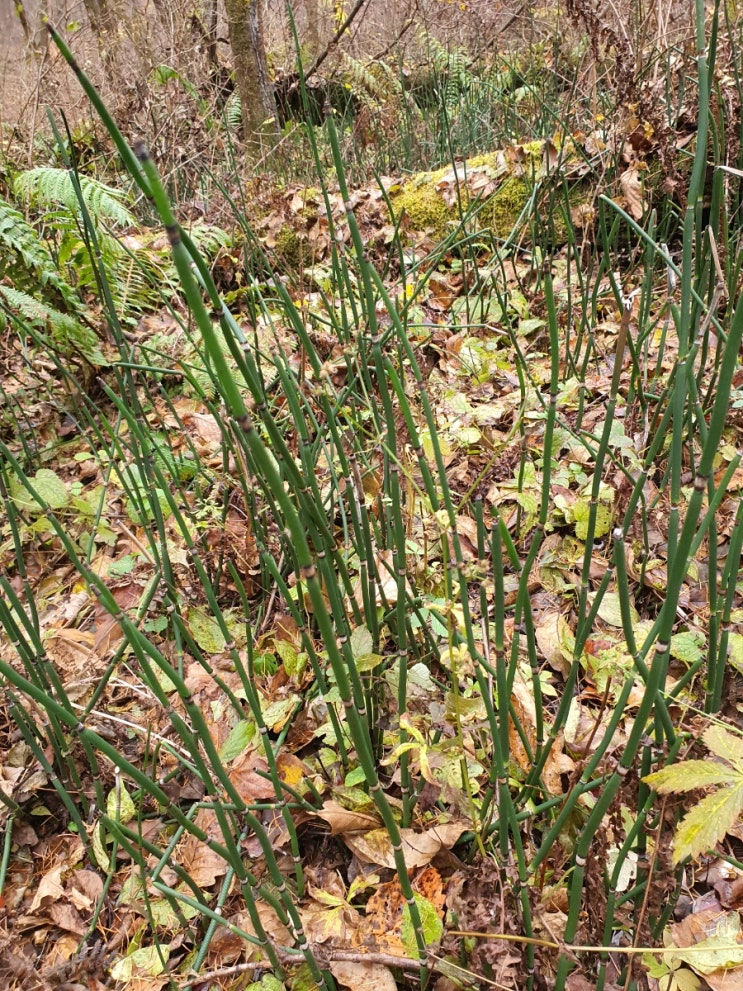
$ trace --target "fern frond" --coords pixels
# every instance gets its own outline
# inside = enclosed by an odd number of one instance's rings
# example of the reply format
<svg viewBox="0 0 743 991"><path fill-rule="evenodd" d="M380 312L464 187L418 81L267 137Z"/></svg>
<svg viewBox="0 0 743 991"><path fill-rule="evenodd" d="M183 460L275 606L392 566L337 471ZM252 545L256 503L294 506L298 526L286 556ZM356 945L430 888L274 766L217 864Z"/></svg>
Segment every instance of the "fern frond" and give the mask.
<svg viewBox="0 0 743 991"><path fill-rule="evenodd" d="M189 228L189 233L191 238L198 247L200 251L208 257L214 256L221 247L228 247L232 242L231 236L221 228L215 225L205 224L196 224Z"/></svg>
<svg viewBox="0 0 743 991"><path fill-rule="evenodd" d="M36 231L14 207L0 197L0 264L0 278L9 277L15 286L40 288L56 291L68 306L78 310L81 304L75 290L61 275L49 249L39 237Z"/></svg>
<svg viewBox="0 0 743 991"><path fill-rule="evenodd" d="M385 77L387 86L390 92L400 96L404 96L404 86L398 69L391 66L386 62L381 61L375 62L375 68Z"/></svg>
<svg viewBox="0 0 743 991"><path fill-rule="evenodd" d="M223 110L223 116L226 127L231 131L237 130L240 128L242 120L242 111L240 98L238 92L233 92L227 100Z"/></svg>
<svg viewBox="0 0 743 991"><path fill-rule="evenodd" d="M28 202L37 204L47 208L62 204L74 217L79 214L80 208L74 184L68 170L49 167L40 167L23 172L15 180L13 186L16 195ZM127 197L124 192L85 175L78 175L82 196L89 214L98 227L106 220L120 226L134 226L137 220L126 205Z"/></svg>
<svg viewBox="0 0 743 991"><path fill-rule="evenodd" d="M350 78L354 93L358 95L367 95L381 102L388 96L388 88L374 74L368 66L346 53L342 53L346 71Z"/></svg>
<svg viewBox="0 0 743 991"><path fill-rule="evenodd" d="M109 364L97 345L98 341L93 330L70 315L62 313L50 305L37 299L13 287L0 283L0 328L19 318L20 322L37 329L40 333L36 335L42 343L66 356L76 353L82 355L89 363L100 367Z"/></svg>

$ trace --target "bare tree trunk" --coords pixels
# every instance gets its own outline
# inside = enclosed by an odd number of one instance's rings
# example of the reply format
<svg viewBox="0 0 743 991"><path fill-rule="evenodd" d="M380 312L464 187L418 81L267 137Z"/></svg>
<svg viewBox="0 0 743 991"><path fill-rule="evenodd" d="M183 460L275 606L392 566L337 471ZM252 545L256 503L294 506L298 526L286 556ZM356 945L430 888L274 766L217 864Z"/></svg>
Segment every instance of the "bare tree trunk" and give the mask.
<svg viewBox="0 0 743 991"><path fill-rule="evenodd" d="M83 0L91 29L96 39L99 53L105 72L110 82L116 87L121 79L126 79L127 53L121 49L125 41L123 27L123 15L119 7L119 0Z"/></svg>
<svg viewBox="0 0 743 991"><path fill-rule="evenodd" d="M56 12L49 10L48 0L42 0L36 5L32 4L30 14L26 9L24 0L15 0L15 11L23 30L28 48L35 58L45 56L48 46L49 37L46 27L47 21L54 22ZM37 9L33 11L35 5Z"/></svg>
<svg viewBox="0 0 743 991"><path fill-rule="evenodd" d="M310 59L314 60L318 55L320 51L320 13L319 6L320 0L305 0L305 5L307 21L307 46L309 51Z"/></svg>
<svg viewBox="0 0 743 991"><path fill-rule="evenodd" d="M241 101L243 130L248 154L253 159L260 157L264 143L273 144L276 137L275 104L267 70L262 27L262 16L260 0L225 0L230 42L234 62L237 86Z"/></svg>
<svg viewBox="0 0 743 991"><path fill-rule="evenodd" d="M218 3L218 0L207 0L205 7L205 14L204 21L207 38L207 55L209 64L212 72L216 74L219 67L217 48Z"/></svg>
<svg viewBox="0 0 743 991"><path fill-rule="evenodd" d="M110 0L84 0L84 5L87 12L91 27L95 34L100 39L105 35L110 35L120 15L115 6Z"/></svg>

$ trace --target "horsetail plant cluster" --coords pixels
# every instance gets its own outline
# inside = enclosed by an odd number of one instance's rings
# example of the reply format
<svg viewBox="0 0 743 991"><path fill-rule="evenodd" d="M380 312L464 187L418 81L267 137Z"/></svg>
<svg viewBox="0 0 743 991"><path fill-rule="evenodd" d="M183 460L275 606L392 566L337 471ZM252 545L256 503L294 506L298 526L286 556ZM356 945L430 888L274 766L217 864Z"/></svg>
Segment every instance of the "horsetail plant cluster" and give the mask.
<svg viewBox="0 0 743 991"><path fill-rule="evenodd" d="M447 973L442 941L459 929L451 913L437 929L407 867L404 836L421 823L424 794L412 754L451 735L459 745L461 790L469 827L456 850L463 862L492 857L518 922L527 988L534 989L541 966L539 893L556 851L574 831L562 877L567 909L553 985L563 991L580 952L599 988L607 981L606 950L631 912L634 939L660 939L673 903L656 919L642 916L652 871L641 865L628 891L620 891L621 872L660 827L656 795L640 776L677 759L687 738L673 712L705 667L704 713L720 710L743 535L741 502L719 579L715 548L718 511L741 457L717 471L743 335L738 231L703 226L702 207L710 131L709 108L717 23L707 44L704 3L696 9L699 122L688 197L681 223L679 263L657 238L654 215L645 227L605 195L598 204L598 271L570 249L560 289L548 264L535 264L532 275L543 300L548 375L537 382L517 333L506 329L519 389L517 486L522 498L532 477L538 490L527 519L523 497L514 524L502 505L486 505L473 484L463 496L449 476L442 426L411 323L411 302L453 253L472 279L471 313L484 313L501 284L481 273L477 254L488 235L476 227L482 204L461 199L449 233L427 257L410 258L398 223L391 249L399 267L398 294L374 264L355 213L332 112L324 123L344 216L333 219L329 185L312 131L308 129L333 244L321 321L339 347L342 377L332 377L291 287L280 278L252 287L252 315L274 333L271 351L238 321L221 297L209 267L176 216L146 142L128 143L60 35L51 34L103 121L131 178L166 230L187 313L171 310L201 365L178 369L219 428L222 471L245 505L262 589L270 589L296 627L311 673L311 689L325 705L341 778L360 782L388 836L409 932L400 973ZM1 439L0 479L19 580L1 577L0 622L15 657L0 656L10 716L107 882L85 939L93 938L123 850L131 859L154 926L154 891L179 923L198 932L188 980L196 987L216 933L224 926L264 955L265 968L294 987L335 987L326 953L307 933L301 910L307 889L302 826L323 804L319 781L288 782L279 766L286 733L275 734L260 687L259 637L268 596L257 599L230 560L214 566L193 505L207 478L194 446L185 460L150 425L157 405L183 426L168 388L176 369L144 362L125 330L103 265L98 266L98 291L116 356L100 374L98 391L115 415L106 418L59 355L51 359L75 398L75 417L107 484L121 488L141 525L153 574L136 609L124 609L93 563L93 539L75 539L41 469L34 476L34 444L19 452ZM69 692L47 651L34 589L24 561L24 514L42 516L95 603L121 628L122 640L84 704ZM580 447L593 466L572 611L575 628L560 698L551 698L534 612L531 581L555 524L553 486L566 443ZM562 745L580 687L585 652L613 595L630 666L561 795L546 785L547 769ZM272 798L248 803L236 787L183 669L187 654L216 688L246 741L258 739ZM661 459L669 505L665 588L651 623L637 631L630 561L637 522L647 547L648 481ZM98 706L123 666L135 673L168 720L170 733L144 737L145 766L129 758L100 731ZM668 690L669 659L686 575L703 545L709 550L709 650ZM608 394L600 429L586 428L587 372L601 359L595 337L596 291L607 280L620 314ZM188 572L209 612L239 689L192 631L173 532L186 550ZM568 190L548 181L530 197L509 238L489 244L498 265L528 227L537 232L539 206L570 218ZM172 854L185 836L197 839L223 860L227 870L215 896L206 895ZM411 682L422 665L450 700L444 724L418 740ZM610 534L609 565L597 581L593 565L601 526L602 488L609 469L622 476L628 495ZM587 878L598 856L606 906L597 958L578 942L587 905ZM607 265L628 230L645 255L642 281L630 292ZM643 420L647 446L626 461L615 442L618 423L631 404ZM427 517L428 558L442 564L434 603L410 543L419 517ZM474 695L482 707L479 781L471 775L462 715ZM670 375L648 377L652 336L678 342ZM633 791L612 862L600 859L604 825ZM92 255L96 258L96 235L72 161L67 161ZM148 839L142 824L153 808L170 823L167 843ZM200 782L202 797L179 802L169 786L183 774ZM288 836L291 866L276 851L266 822L273 815ZM275 329L280 319L298 342L305 368L300 372ZM565 379L579 380L578 411L570 418L560 405ZM222 911L239 890L251 926L238 926ZM463 515L474 521L476 554L466 555L457 523ZM221 593L225 580L235 589L244 647ZM534 703L533 727L517 699L517 680L526 678ZM162 610L172 651L147 628L154 608ZM663 307L654 309L658 267L673 275ZM261 910L268 904L290 939L279 944ZM619 758L611 749L632 705L634 714ZM11 312L9 319L25 338L40 339L39 330ZM257 841L263 870L244 854L248 837ZM202 809L216 816L218 837L199 825ZM2 793L11 824L24 810ZM158 756L166 754L171 771L158 773ZM102 783L112 767L116 786L107 792ZM106 514L102 496L93 530ZM364 484L378 479L372 500ZM2 880L11 854L6 840Z"/></svg>

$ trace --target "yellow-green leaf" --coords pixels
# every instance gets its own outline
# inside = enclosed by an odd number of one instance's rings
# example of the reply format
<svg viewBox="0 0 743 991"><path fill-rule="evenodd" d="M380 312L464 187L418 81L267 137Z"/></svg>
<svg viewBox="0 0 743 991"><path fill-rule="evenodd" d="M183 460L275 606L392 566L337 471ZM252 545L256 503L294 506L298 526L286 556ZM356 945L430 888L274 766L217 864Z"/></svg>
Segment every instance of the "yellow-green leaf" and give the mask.
<svg viewBox="0 0 743 991"><path fill-rule="evenodd" d="M136 817L136 808L134 803L126 788L122 783L119 787L111 790L107 797L107 806L106 810L110 819L124 823L129 822Z"/></svg>
<svg viewBox="0 0 743 991"><path fill-rule="evenodd" d="M381 655L371 653L355 657L355 663L358 673L364 673L372 670L380 664L383 659Z"/></svg>
<svg viewBox="0 0 743 991"><path fill-rule="evenodd" d="M728 642L729 660L732 666L740 672L743 672L743 634L731 632L728 637Z"/></svg>
<svg viewBox="0 0 743 991"><path fill-rule="evenodd" d="M687 857L697 857L713 849L737 821L743 806L743 778L733 786L721 789L702 799L696 807L689 812L678 826L673 844L673 860L676 865Z"/></svg>
<svg viewBox="0 0 743 991"><path fill-rule="evenodd" d="M220 760L226 763L232 760L243 752L249 744L255 733L255 724L249 720L241 720L232 729L220 749L219 754Z"/></svg>
<svg viewBox="0 0 743 991"><path fill-rule="evenodd" d="M728 766L708 761L698 760L689 760L667 767L644 777L643 781L651 786L661 794L682 793L718 784L728 784L737 782L740 776Z"/></svg>
<svg viewBox="0 0 743 991"><path fill-rule="evenodd" d="M711 752L730 763L743 774L743 738L739 735L733 733L719 725L711 725L705 731L702 736L703 741Z"/></svg>
<svg viewBox="0 0 743 991"><path fill-rule="evenodd" d="M371 634L366 626L362 625L355 628L351 634L350 643L353 656L356 661L360 658L372 653L373 649L373 639Z"/></svg>
<svg viewBox="0 0 743 991"><path fill-rule="evenodd" d="M53 510L65 508L70 499L70 494L64 483L52 469L40 468L30 481L38 494L44 505L40 505L30 494L17 478L11 478L10 493L13 500L20 509L33 513L43 512L48 508Z"/></svg>
<svg viewBox="0 0 743 991"><path fill-rule="evenodd" d="M111 867L111 858L106 847L106 843L108 838L105 830L101 823L94 827L92 834L92 847L94 858L99 867L105 872L109 871Z"/></svg>
<svg viewBox="0 0 743 991"><path fill-rule="evenodd" d="M179 902L180 917L169 902L164 899L156 899L150 898L147 904L147 914L157 928L173 932L177 932L182 926L181 918L192 919L199 915L199 909L184 902ZM192 897L193 893L189 890L188 894Z"/></svg>
<svg viewBox="0 0 743 991"><path fill-rule="evenodd" d="M423 938L426 946L437 945L443 934L443 924L437 913L434 905L420 894L414 892L414 898L420 915ZM419 956L416 942L415 933L410 914L409 906L405 903L403 910L401 933L401 939L410 957L416 960Z"/></svg>
<svg viewBox="0 0 743 991"><path fill-rule="evenodd" d="M679 950L678 957L699 974L710 974L716 970L738 967L743 964L743 944L737 944L740 937L740 917L738 911L726 913L720 916L710 937L703 941L695 943L686 953L684 947Z"/></svg>
<svg viewBox="0 0 743 991"><path fill-rule="evenodd" d="M617 592L607 592L602 599L598 609L598 614L601 619L609 625L617 628L621 628L623 623L620 598ZM630 604L630 615L633 626L638 622L639 617L634 607Z"/></svg>
<svg viewBox="0 0 743 991"><path fill-rule="evenodd" d="M703 985L699 977L692 971L685 967L679 967L674 969L659 980L658 986L660 991L700 991Z"/></svg>
<svg viewBox="0 0 743 991"><path fill-rule="evenodd" d="M216 654L224 651L226 643L225 638L217 621L204 610L199 608L191 608L188 612L188 625L191 634L202 651L207 654Z"/></svg>
<svg viewBox="0 0 743 991"><path fill-rule="evenodd" d="M115 962L111 969L111 975L116 981L129 982L135 977L147 976L154 977L163 973L167 965L170 948L168 944L161 943L157 946L149 946L138 949Z"/></svg>
<svg viewBox="0 0 743 991"><path fill-rule="evenodd" d="M590 514L590 503L588 499L580 499L574 504L573 511L576 538L584 541L588 532L588 526ZM596 507L594 537L599 538L607 534L611 528L613 513L612 507L601 500Z"/></svg>
<svg viewBox="0 0 743 991"><path fill-rule="evenodd" d="M705 642L704 634L698 630L693 629L672 635L670 649L671 656L689 665L693 664L700 659L704 652Z"/></svg>

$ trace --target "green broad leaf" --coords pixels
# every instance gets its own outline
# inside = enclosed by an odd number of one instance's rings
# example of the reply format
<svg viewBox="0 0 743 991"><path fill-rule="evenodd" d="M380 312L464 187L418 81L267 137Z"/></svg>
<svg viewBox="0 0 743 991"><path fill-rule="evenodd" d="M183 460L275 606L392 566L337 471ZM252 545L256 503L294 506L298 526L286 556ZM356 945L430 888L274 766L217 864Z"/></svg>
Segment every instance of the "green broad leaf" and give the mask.
<svg viewBox="0 0 743 991"><path fill-rule="evenodd" d="M353 787L365 784L366 782L366 776L363 768L360 766L348 772L344 780L344 785L347 787Z"/></svg>
<svg viewBox="0 0 743 991"><path fill-rule="evenodd" d="M306 963L303 963L294 974L291 984L291 991L316 991L317 985L310 969Z"/></svg>
<svg viewBox="0 0 743 991"><path fill-rule="evenodd" d="M729 763L739 772L743 775L743 738L730 732L720 725L710 725L702 735L702 740L711 752Z"/></svg>
<svg viewBox="0 0 743 991"><path fill-rule="evenodd" d="M154 515L147 500L156 499L161 513L164 519L168 519L172 512L166 493L160 487L153 487L141 504L131 498L125 498L125 507L127 515L131 521L137 525L145 525L153 520Z"/></svg>
<svg viewBox="0 0 743 991"><path fill-rule="evenodd" d="M520 506L531 516L535 515L537 513L539 505L536 490L530 490L516 493L516 499Z"/></svg>
<svg viewBox="0 0 743 991"><path fill-rule="evenodd" d="M728 767L724 765L702 760L688 760L662 769L644 777L643 781L651 786L661 794L679 794L718 784L729 784L738 780L738 776Z"/></svg>
<svg viewBox="0 0 743 991"><path fill-rule="evenodd" d="M241 720L232 729L220 749L219 754L220 760L226 763L232 760L244 752L246 748L254 736L256 728L254 723L250 720Z"/></svg>
<svg viewBox="0 0 743 991"><path fill-rule="evenodd" d="M350 643L354 659L356 660L361 657L371 654L373 651L373 639L371 633L364 624L355 628L351 634Z"/></svg>
<svg viewBox="0 0 743 991"><path fill-rule="evenodd" d="M296 694L292 694L286 698L277 700L267 706L263 710L263 718L266 725L274 732L279 732L284 726L293 713L297 706L299 698Z"/></svg>
<svg viewBox="0 0 743 991"><path fill-rule="evenodd" d="M300 667L299 662L299 653L296 647L288 641L284 640L277 640L275 644L275 650L281 660L286 673L290 678L295 677L299 674Z"/></svg>
<svg viewBox="0 0 743 991"><path fill-rule="evenodd" d="M414 893L414 899L419 911L424 942L428 947L439 943L443 934L443 922L439 917L434 905L418 893ZM411 919L409 906L405 903L403 910L401 933L401 939L411 959L418 959L419 957L414 928Z"/></svg>
<svg viewBox="0 0 743 991"><path fill-rule="evenodd" d="M371 634L365 626L357 626L351 635L351 651L355 661L372 653L374 642Z"/></svg>
<svg viewBox="0 0 743 991"><path fill-rule="evenodd" d="M411 667L407 673L409 687L414 685L422 690L432 692L436 690L436 686L431 676L429 667L422 662L418 662Z"/></svg>
<svg viewBox="0 0 743 991"><path fill-rule="evenodd" d="M354 658L358 673L364 673L372 670L375 668L382 662L383 658L381 655L371 653Z"/></svg>
<svg viewBox="0 0 743 991"><path fill-rule="evenodd" d="M743 673L743 634L732 632L728 636L728 646L729 660L732 666L738 671Z"/></svg>
<svg viewBox="0 0 743 991"><path fill-rule="evenodd" d="M142 947L115 962L111 968L112 979L129 984L133 978L145 976L154 977L163 973L166 969L170 950L169 944L158 943L157 946Z"/></svg>
<svg viewBox="0 0 743 991"><path fill-rule="evenodd" d="M226 641L217 621L204 610L200 608L192 608L188 610L187 618L189 630L200 649L207 654L216 654L225 651Z"/></svg>
<svg viewBox="0 0 743 991"><path fill-rule="evenodd" d="M94 828L92 832L92 846L93 858L101 870L108 873L111 868L111 859L106 846L106 830L100 825Z"/></svg>
<svg viewBox="0 0 743 991"><path fill-rule="evenodd" d="M179 931L182 925L181 920L172 905L166 899L149 899L147 906L149 915L154 925L160 930ZM179 902L179 908L182 918L189 920L199 915L199 909L184 902ZM193 898L193 894L189 889L188 894Z"/></svg>
<svg viewBox="0 0 743 991"><path fill-rule="evenodd" d="M168 628L168 620L167 616L157 616L152 619L147 621L143 624L143 628L146 632L161 633ZM173 689L175 687L169 678L167 678ZM157 668L158 672L161 669ZM160 680L158 676L158 683Z"/></svg>
<svg viewBox="0 0 743 991"><path fill-rule="evenodd" d="M107 796L106 811L109 818L117 822L126 823L135 818L136 814L136 807L128 791L122 782L119 787L111 790Z"/></svg>
<svg viewBox="0 0 743 991"><path fill-rule="evenodd" d="M735 785L720 789L714 793L706 796L686 815L677 828L673 843L673 861L676 865L687 857L697 857L711 851L737 821L743 808L743 779L739 779ZM740 960L743 964L743 954Z"/></svg>
<svg viewBox="0 0 743 991"><path fill-rule="evenodd" d="M666 961L662 958L650 953L645 953L641 958L641 962L647 973L647 975L657 980L665 976L669 973L669 967Z"/></svg>
<svg viewBox="0 0 743 991"><path fill-rule="evenodd" d="M672 657L688 665L692 664L699 660L704 654L705 642L704 634L697 630L690 630L671 636L670 651Z"/></svg>
<svg viewBox="0 0 743 991"><path fill-rule="evenodd" d="M518 333L522 336L528 336L546 325L546 321L540 318L527 318L519 321L518 326Z"/></svg>
<svg viewBox="0 0 743 991"><path fill-rule="evenodd" d="M448 627L445 622L442 622L438 614L430 610L426 610L431 630L436 636L444 638L448 636Z"/></svg>
<svg viewBox="0 0 743 991"><path fill-rule="evenodd" d="M262 977L261 984L263 991L284 991L285 987L282 981L277 978L274 974L266 974Z"/></svg>
<svg viewBox="0 0 743 991"><path fill-rule="evenodd" d="M274 974L265 974L260 981L253 982L246 987L245 991L285 991L285 986ZM292 985L293 991L298 987L296 977Z"/></svg>
<svg viewBox="0 0 743 991"><path fill-rule="evenodd" d="M522 319L528 319L529 304L524 294L515 290L512 290L509 295L508 304L517 314Z"/></svg>
<svg viewBox="0 0 743 991"><path fill-rule="evenodd" d="M616 628L621 628L623 624L622 620L620 600L619 594L615 592L605 592L598 609L598 615L605 623ZM634 627L639 618L638 614L632 605L630 605L631 622Z"/></svg>
<svg viewBox="0 0 743 991"><path fill-rule="evenodd" d="M169 694L177 690L177 685L164 669L158 666L153 666L153 671L155 679L162 690L167 694ZM167 620L165 625L167 626Z"/></svg>
<svg viewBox="0 0 743 991"><path fill-rule="evenodd" d="M740 917L738 911L731 911L719 917L710 936L705 940L695 943L691 948L680 948L678 957L699 974L710 974L715 971L738 967L743 964L743 945L737 943L741 935L740 926Z"/></svg>
<svg viewBox="0 0 743 991"><path fill-rule="evenodd" d="M128 553L110 564L108 570L108 575L117 577L126 575L132 572L137 562L137 556Z"/></svg>
<svg viewBox="0 0 743 991"><path fill-rule="evenodd" d="M70 494L64 483L55 472L49 469L42 468L37 471L35 476L30 481L44 505L40 505L17 479L13 479L11 485L11 496L19 509L34 513L44 512L48 509L57 510L67 506L70 499Z"/></svg>
<svg viewBox="0 0 743 991"><path fill-rule="evenodd" d="M590 513L590 502L580 498L573 506L573 512L576 537L581 540L585 540L587 536ZM594 537L599 538L606 535L611 528L613 517L613 507L604 501L599 501L596 508Z"/></svg>
<svg viewBox="0 0 743 991"><path fill-rule="evenodd" d="M452 432L452 443L458 449L473 447L481 443L482 439L482 432L476 427L467 427L459 426L456 430Z"/></svg>

